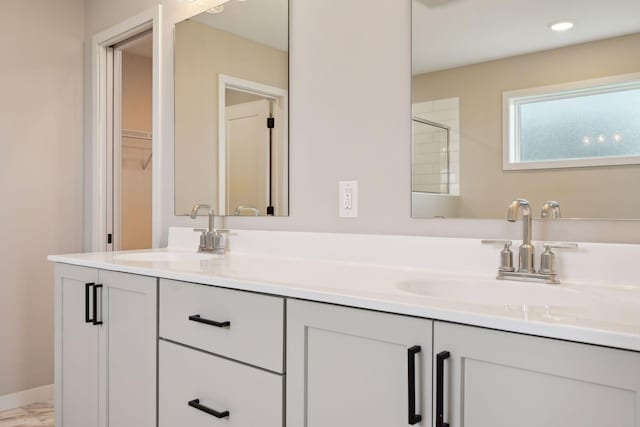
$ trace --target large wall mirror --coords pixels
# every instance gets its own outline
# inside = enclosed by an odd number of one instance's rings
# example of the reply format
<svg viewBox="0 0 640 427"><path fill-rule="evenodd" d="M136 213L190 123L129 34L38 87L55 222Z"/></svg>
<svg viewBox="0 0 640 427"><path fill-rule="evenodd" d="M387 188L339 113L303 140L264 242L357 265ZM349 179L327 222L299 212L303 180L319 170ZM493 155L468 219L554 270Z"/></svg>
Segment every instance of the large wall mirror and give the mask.
<svg viewBox="0 0 640 427"><path fill-rule="evenodd" d="M516 197L528 199L537 217L639 219L640 215L640 21L640 2L636 0L412 0L413 69L412 74L412 216L416 218L451 217L476 218L505 218L507 204Z"/></svg>
<svg viewBox="0 0 640 427"><path fill-rule="evenodd" d="M203 13L176 24L175 33L175 215L188 215L194 204L207 203L220 215L285 216L289 214L288 128L288 0L230 0L219 2Z"/></svg>

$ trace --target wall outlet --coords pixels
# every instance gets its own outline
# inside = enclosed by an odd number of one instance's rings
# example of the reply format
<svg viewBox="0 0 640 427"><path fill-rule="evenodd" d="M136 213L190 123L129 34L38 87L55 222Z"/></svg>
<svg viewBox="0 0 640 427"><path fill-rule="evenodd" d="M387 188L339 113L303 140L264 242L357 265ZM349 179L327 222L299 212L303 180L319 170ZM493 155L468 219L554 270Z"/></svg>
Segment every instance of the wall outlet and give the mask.
<svg viewBox="0 0 640 427"><path fill-rule="evenodd" d="M341 181L339 184L339 217L354 218L358 216L358 181Z"/></svg>

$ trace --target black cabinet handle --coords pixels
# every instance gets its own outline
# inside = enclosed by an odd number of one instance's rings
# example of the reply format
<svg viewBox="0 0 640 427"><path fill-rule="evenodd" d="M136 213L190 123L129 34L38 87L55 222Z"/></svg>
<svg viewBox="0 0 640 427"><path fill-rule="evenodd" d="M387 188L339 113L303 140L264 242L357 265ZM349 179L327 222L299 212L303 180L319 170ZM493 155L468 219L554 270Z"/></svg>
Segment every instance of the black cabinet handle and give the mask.
<svg viewBox="0 0 640 427"><path fill-rule="evenodd" d="M199 410L213 416L217 418L222 418L229 417L230 413L229 411L224 411L220 412L200 404L200 399L195 399L188 402L189 406Z"/></svg>
<svg viewBox="0 0 640 427"><path fill-rule="evenodd" d="M96 283L85 283L85 322L88 323L93 323L95 319L90 317L90 296L91 288L96 285L94 284ZM94 317L95 315L95 308L94 310Z"/></svg>
<svg viewBox="0 0 640 427"><path fill-rule="evenodd" d="M449 427L449 424L444 422L444 361L450 357L450 353L447 351L442 351L436 355L436 427Z"/></svg>
<svg viewBox="0 0 640 427"><path fill-rule="evenodd" d="M218 322L216 321L203 318L198 314L199 315L192 315L187 318L191 321L192 321L205 324L212 326L223 328L226 327L230 327L231 322L230 321Z"/></svg>
<svg viewBox="0 0 640 427"><path fill-rule="evenodd" d="M416 389L415 385L416 381L415 374L415 357L421 350L421 346L417 345L407 349L408 363L408 422L410 425L414 425L418 423L422 420L422 415L416 414L415 401Z"/></svg>
<svg viewBox="0 0 640 427"><path fill-rule="evenodd" d="M98 320L98 291L100 288L100 294L102 297L102 291L103 285L101 284L94 284L93 289L93 317L92 321L93 325L101 325L103 324L102 319ZM101 315L100 317L102 317L102 312Z"/></svg>

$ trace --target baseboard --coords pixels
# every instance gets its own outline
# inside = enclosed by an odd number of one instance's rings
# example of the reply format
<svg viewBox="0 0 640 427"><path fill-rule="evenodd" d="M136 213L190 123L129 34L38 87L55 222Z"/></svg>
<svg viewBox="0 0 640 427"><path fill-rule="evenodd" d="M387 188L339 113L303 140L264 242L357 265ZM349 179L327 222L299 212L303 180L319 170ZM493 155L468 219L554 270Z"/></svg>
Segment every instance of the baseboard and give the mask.
<svg viewBox="0 0 640 427"><path fill-rule="evenodd" d="M27 405L33 403L53 400L54 396L54 385L52 384L1 396L0 397L0 411L11 409Z"/></svg>

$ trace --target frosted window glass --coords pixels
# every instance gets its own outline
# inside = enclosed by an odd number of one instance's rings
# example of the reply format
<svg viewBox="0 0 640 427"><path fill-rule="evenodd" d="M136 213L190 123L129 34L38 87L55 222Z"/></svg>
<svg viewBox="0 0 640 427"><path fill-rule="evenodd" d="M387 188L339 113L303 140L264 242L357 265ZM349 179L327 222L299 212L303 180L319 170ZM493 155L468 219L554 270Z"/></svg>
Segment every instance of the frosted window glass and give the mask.
<svg viewBox="0 0 640 427"><path fill-rule="evenodd" d="M520 162L593 158L601 158L640 155L640 89L579 96L571 98L540 101L520 104L519 108L520 122Z"/></svg>

